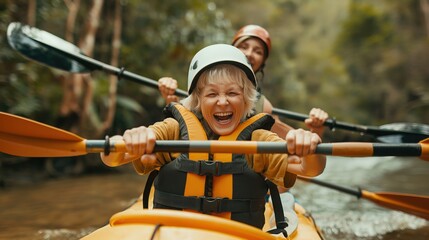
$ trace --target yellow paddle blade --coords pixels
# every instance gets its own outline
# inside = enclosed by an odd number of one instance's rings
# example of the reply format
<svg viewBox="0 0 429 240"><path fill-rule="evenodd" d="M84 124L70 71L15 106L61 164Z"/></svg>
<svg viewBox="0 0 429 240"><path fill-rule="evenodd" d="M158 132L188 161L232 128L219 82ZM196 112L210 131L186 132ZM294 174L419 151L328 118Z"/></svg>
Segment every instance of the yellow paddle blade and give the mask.
<svg viewBox="0 0 429 240"><path fill-rule="evenodd" d="M85 139L82 138L72 133L35 121L8 113L0 112L0 151L9 154L17 156L38 157L49 157L70 156L74 156L86 154Z"/></svg>
<svg viewBox="0 0 429 240"><path fill-rule="evenodd" d="M429 196L422 196L418 195L397 193L379 192L375 193L364 190L362 190L362 197L375 203L381 206L401 211L429 220Z"/></svg>
<svg viewBox="0 0 429 240"><path fill-rule="evenodd" d="M422 149L422 153L420 158L423 160L429 161L429 138L427 138L423 140L418 143L420 144Z"/></svg>
<svg viewBox="0 0 429 240"><path fill-rule="evenodd" d="M368 200L383 207L400 211L420 217L429 220L429 196L425 196L410 194L390 192L376 192L376 193L361 189L357 190L345 187L331 183L312 178L308 178L297 176L297 178L304 181L313 183L345 193L351 195Z"/></svg>
<svg viewBox="0 0 429 240"><path fill-rule="evenodd" d="M63 157L83 155L87 154L86 145L85 140L71 141L64 141L53 139L49 139L33 138L25 136L14 135L0 132L0 152L1 152L16 156L31 157Z"/></svg>
<svg viewBox="0 0 429 240"><path fill-rule="evenodd" d="M15 115L3 112L0 112L0 133L7 133L19 136L32 137L40 139L60 140L65 141L80 141L84 139L74 134L55 127L51 126L29 119L25 118Z"/></svg>

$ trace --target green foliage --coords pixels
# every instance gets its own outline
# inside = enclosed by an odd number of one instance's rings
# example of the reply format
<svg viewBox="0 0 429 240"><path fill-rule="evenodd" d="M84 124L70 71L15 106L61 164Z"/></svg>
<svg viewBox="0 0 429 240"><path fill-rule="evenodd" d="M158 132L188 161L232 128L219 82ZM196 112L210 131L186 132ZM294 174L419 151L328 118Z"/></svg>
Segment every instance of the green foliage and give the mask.
<svg viewBox="0 0 429 240"><path fill-rule="evenodd" d="M392 36L392 26L386 17L379 12L372 6L368 4L354 3L350 7L350 16L343 24L343 30L338 37L338 45L347 48L358 48L363 49L381 46L389 42Z"/></svg>
<svg viewBox="0 0 429 240"><path fill-rule="evenodd" d="M386 5L376 5L371 2L356 1L349 6L350 15L347 20L343 22L342 29L335 43L335 52L340 56L346 67L357 97L353 105L367 112L366 121L414 121L419 118L422 123L429 115L410 111L410 102L420 98L424 99L424 94L416 93L416 89L428 89L423 79L427 81L428 71L415 62L420 61L427 65L427 59L422 52L426 52L428 47L427 40L427 35L423 35L424 29L424 24L417 22L416 16L423 14L416 4L419 1L408 1L394 2L386 1ZM418 108L428 109L428 104L417 100L422 103ZM412 101L409 96L415 96Z"/></svg>

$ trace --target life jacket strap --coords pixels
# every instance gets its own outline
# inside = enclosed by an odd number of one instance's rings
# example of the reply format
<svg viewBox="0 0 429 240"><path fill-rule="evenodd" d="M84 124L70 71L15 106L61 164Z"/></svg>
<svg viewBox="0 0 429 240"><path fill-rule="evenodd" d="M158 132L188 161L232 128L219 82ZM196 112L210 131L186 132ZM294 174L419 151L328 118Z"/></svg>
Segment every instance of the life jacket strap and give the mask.
<svg viewBox="0 0 429 240"><path fill-rule="evenodd" d="M275 184L268 180L266 180L266 182L270 190L271 199L272 199L274 213L276 224L276 229L273 229L269 231L268 232L272 234L275 234L282 233L287 239L288 235L285 229L288 225L288 224L285 220L285 218L280 196L277 186Z"/></svg>
<svg viewBox="0 0 429 240"><path fill-rule="evenodd" d="M204 196L198 197L192 196L184 196L160 191L156 189L154 197L154 202L162 205L176 208L181 209L193 210L205 213L237 212L252 212L257 211L264 210L265 206L265 198L257 199L232 199L213 197L208 197Z"/></svg>
<svg viewBox="0 0 429 240"><path fill-rule="evenodd" d="M153 183L158 174L159 171L157 170L153 170L149 175L144 188L142 198L143 209L148 209L149 203L149 197L152 186Z"/></svg>
<svg viewBox="0 0 429 240"><path fill-rule="evenodd" d="M176 167L179 171L197 174L198 175L209 175L218 176L226 174L241 174L244 172L244 168L247 166L247 162L227 162L215 161L199 160L197 161L185 159L176 159L175 162Z"/></svg>

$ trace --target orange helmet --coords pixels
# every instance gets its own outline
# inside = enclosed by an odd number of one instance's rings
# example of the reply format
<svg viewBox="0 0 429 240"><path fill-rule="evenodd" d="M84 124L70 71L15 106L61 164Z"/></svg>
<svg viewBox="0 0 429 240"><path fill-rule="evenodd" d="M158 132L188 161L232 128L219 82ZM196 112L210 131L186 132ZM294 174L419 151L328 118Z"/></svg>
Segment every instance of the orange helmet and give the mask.
<svg viewBox="0 0 429 240"><path fill-rule="evenodd" d="M243 37L255 37L259 39L265 44L266 50L266 56L267 58L271 49L271 42L269 34L267 30L257 25L246 25L239 30L234 37L231 45L235 45L237 41Z"/></svg>

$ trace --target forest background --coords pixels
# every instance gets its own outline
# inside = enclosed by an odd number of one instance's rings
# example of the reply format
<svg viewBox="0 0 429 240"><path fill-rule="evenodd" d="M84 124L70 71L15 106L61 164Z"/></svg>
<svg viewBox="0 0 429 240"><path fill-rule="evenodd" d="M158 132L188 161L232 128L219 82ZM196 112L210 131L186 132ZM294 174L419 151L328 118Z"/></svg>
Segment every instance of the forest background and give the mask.
<svg viewBox="0 0 429 240"><path fill-rule="evenodd" d="M163 118L162 109L165 103L157 90L134 82L123 80L103 72L94 72L90 74L72 74L41 65L22 57L9 46L6 35L7 26L12 22L21 22L48 32L75 44L87 55L102 62L124 68L129 71L156 80L164 75L178 79L180 89L186 89L187 70L190 59L202 47L216 43L230 43L235 31L247 24L258 24L270 31L272 42L272 51L266 67L263 90L275 107L306 114L313 107L322 108L338 120L363 125L379 125L394 122L429 123L429 0L378 1L362 0L272 0L268 1L250 0L217 0L213 1L193 0L87 0L27 0L3 1L0 5L0 111L20 115L70 131L89 139L102 138L106 135L121 134L126 129L137 126L150 124ZM333 132L327 131L326 141L346 141L360 137L339 131ZM300 123L285 119L288 124L299 127Z"/></svg>

